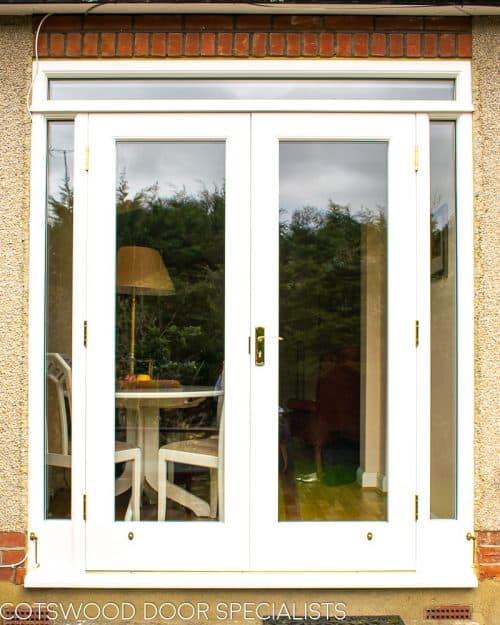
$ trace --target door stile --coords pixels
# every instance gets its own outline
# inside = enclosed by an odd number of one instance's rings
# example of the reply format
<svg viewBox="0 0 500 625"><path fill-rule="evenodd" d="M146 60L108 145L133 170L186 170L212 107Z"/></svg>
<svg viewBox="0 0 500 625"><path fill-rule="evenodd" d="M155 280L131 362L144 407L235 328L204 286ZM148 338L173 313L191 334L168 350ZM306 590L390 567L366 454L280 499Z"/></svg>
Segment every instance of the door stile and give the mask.
<svg viewBox="0 0 500 625"><path fill-rule="evenodd" d="M86 369L86 349L84 343L83 329L87 316L87 212L88 190L87 158L89 114L78 114L75 119L74 200L73 223L73 295L72 380L72 459L71 476L73 488L71 501L73 538L72 543L74 561L83 569L85 561L85 526L83 504L83 499L86 489Z"/></svg>
<svg viewBox="0 0 500 625"><path fill-rule="evenodd" d="M430 319L431 304L430 299L430 276L431 272L429 251L431 246L429 221L430 193L430 180L429 119L428 115L416 115L416 135L415 142L418 147L419 163L416 179L417 208L416 217L417 247L417 270L416 283L417 301L416 318L419 322L419 343L416 351L417 365L417 442L419 450L417 472L417 491L419 499L419 510L418 527L425 526L430 519L430 499L429 495L430 473L430 380Z"/></svg>

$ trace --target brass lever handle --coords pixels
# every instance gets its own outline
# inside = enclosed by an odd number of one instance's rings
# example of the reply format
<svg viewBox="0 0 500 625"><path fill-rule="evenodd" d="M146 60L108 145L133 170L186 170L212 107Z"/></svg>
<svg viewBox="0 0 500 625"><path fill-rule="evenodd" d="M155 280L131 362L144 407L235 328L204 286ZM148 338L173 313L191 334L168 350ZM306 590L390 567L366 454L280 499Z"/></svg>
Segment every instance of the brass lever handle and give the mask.
<svg viewBox="0 0 500 625"><path fill-rule="evenodd" d="M255 366L263 366L265 362L265 328L260 326L255 328Z"/></svg>
<svg viewBox="0 0 500 625"><path fill-rule="evenodd" d="M260 326L255 328L255 362L256 366L263 366L265 363L265 342L266 338L265 333L265 328ZM274 339L280 341L284 340L284 338L280 336L269 336L268 339Z"/></svg>

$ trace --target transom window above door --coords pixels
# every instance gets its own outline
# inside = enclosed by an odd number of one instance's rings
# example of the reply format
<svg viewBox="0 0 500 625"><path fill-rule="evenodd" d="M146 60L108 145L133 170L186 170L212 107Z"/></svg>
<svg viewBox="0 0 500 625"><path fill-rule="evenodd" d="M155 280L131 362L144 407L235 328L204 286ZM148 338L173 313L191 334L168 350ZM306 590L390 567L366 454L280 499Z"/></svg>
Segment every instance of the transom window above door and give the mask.
<svg viewBox="0 0 500 625"><path fill-rule="evenodd" d="M277 78L263 79L225 79L215 78L193 79L170 79L113 79L109 80L81 79L77 80L65 79L51 79L48 85L49 99L54 100L157 99L211 99L226 100L230 99L323 100L327 99L342 100L453 100L455 96L455 81L451 79L412 80L399 78L393 79L350 79L332 78L312 79L308 78L292 79Z"/></svg>

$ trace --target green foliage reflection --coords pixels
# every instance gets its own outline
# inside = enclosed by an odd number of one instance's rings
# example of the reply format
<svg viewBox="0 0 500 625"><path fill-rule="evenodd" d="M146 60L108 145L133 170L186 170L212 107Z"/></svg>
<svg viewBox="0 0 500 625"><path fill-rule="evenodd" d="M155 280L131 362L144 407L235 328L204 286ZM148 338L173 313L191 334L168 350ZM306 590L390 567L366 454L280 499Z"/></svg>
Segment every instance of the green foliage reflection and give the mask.
<svg viewBox="0 0 500 625"><path fill-rule="evenodd" d="M132 245L150 247L159 251L174 283L176 291L172 297L138 297L136 320L136 373L147 372L147 366L141 365L141 361L153 360L154 378L176 378L184 383L213 384L219 373L223 362L224 334L224 217L225 201L223 188L203 189L197 196L181 190L168 197L160 197L157 184L143 189L130 198L126 178L122 174L117 187L117 246ZM121 378L126 374L129 349L130 315L130 297L119 295L117 307L117 360L118 374Z"/></svg>

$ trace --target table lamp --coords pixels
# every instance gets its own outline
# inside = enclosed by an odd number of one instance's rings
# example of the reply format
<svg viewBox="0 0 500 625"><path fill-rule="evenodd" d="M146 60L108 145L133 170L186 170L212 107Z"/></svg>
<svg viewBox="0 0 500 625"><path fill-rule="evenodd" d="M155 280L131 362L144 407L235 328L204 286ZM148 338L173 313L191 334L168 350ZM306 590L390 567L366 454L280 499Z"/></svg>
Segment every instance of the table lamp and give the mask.
<svg viewBox="0 0 500 625"><path fill-rule="evenodd" d="M116 285L117 293L124 294L131 294L131 308L129 373L133 376L135 367L135 327L136 295L168 296L175 293L175 288L159 251L152 248L137 246L123 246L118 249L116 273Z"/></svg>

